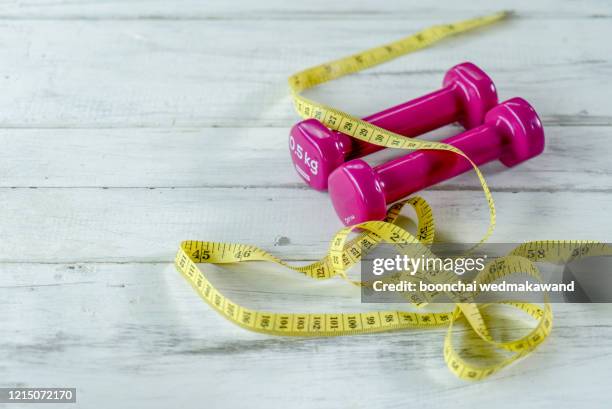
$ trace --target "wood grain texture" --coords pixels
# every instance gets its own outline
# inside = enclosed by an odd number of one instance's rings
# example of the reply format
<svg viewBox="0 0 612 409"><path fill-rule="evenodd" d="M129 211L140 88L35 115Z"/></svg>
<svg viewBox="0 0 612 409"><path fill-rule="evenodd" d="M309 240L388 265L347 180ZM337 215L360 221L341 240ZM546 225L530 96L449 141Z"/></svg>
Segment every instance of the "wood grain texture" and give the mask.
<svg viewBox="0 0 612 409"><path fill-rule="evenodd" d="M4 189L0 190L0 217L1 235L6 238L0 251L0 261L20 262L85 261L172 261L181 240L227 241L258 245L280 256L292 259L316 259L324 254L334 233L342 227L325 194L309 190L266 188L126 189ZM562 192L496 192L494 196L498 214L498 226L491 241L503 243L520 243L526 240L571 239L608 240L610 232L610 220L603 218L594 224L593 218L612 212L612 194L597 192L574 193ZM488 208L482 191L427 191L421 195L431 203L437 224L437 235L440 240L477 243L485 233L488 219Z"/></svg>
<svg viewBox="0 0 612 409"><path fill-rule="evenodd" d="M0 129L0 164L0 188L58 187L63 188L79 187L164 188L176 187L191 188L277 188L303 190L307 188L292 167L288 151L288 128L260 128L128 129ZM569 127L546 125L546 150L536 161L528 161L510 170L497 162L482 166L492 191L526 191L611 192L612 161L611 128L602 126L594 127L581 126ZM428 190L481 190L475 174L471 172L433 187ZM372 164L382 163L406 152L387 149L364 158ZM462 129L454 126L437 130L422 138L438 140L458 132ZM317 203L323 207L330 204L324 199ZM242 173L236 169L249 169Z"/></svg>
<svg viewBox="0 0 612 409"><path fill-rule="evenodd" d="M0 318L12 337L2 337L0 364L5 384L47 384L52 379L55 384L73 385L78 388L80 407L110 406L160 408L175 407L241 407L247 400L250 406L277 406L301 408L374 407L404 408L408 400L426 408L453 407L489 407L493 398L497 407L514 407L518 401L525 406L555 409L574 406L603 407L601 394L610 382L608 365L612 341L611 305L554 305L555 325L553 336L528 359L490 379L479 383L465 383L449 375L442 358L444 330L408 331L367 336L310 339L271 337L246 332L230 324L202 303L172 267L166 264L70 264L42 265L4 264L0 271L4 278L0 293ZM310 298L294 294L247 292L249 305L291 309L298 303L302 308L347 310L347 299L337 296ZM303 285L298 287L306 295L314 293Z"/></svg>
<svg viewBox="0 0 612 409"><path fill-rule="evenodd" d="M546 0L535 1L523 0L510 1L506 0L493 2L484 0L473 0L466 4L451 2L432 4L418 0L392 1L380 2L376 0L356 0L349 3L341 2L329 2L325 0L312 0L306 3L296 3L289 5L283 0L270 0L263 2L228 2L221 0L178 0L171 2L160 0L127 0L119 2L106 0L98 1L46 0L26 0L12 1L8 0L0 4L1 17L7 19L136 19L167 20L179 19L212 20L262 20L267 21L279 19L287 20L304 19L318 21L330 18L352 20L374 16L379 16L387 20L406 20L428 18L436 16L447 18L468 18L476 14L483 14L495 12L501 9L512 9L523 18L546 19L552 17L560 17L576 19L585 18L611 18L609 3L605 0L590 0L586 2Z"/></svg>
<svg viewBox="0 0 612 409"><path fill-rule="evenodd" d="M544 121L548 145L543 155L510 171L495 163L482 167L497 204L498 227L491 241L508 242L541 239L595 239L610 242L612 112L609 107L612 67L610 44L612 9L608 1L486 1L425 3L421 1L289 2L283 1L157 0L119 1L20 0L0 2L0 238L0 318L4 336L0 338L1 386L77 386L79 407L178 407L397 408L415 405L426 408L531 407L551 408L608 407L607 389L612 379L612 308L608 305L554 305L555 325L551 338L530 357L482 383L461 383L446 369L442 356L443 330L401 332L371 336L307 339L276 338L250 333L230 324L201 302L170 264L180 241L187 239L218 240L256 244L298 264L322 256L339 224L326 195L304 188L292 169L286 148L288 128L297 120L288 97L286 77L294 71L403 36L434 23L447 22L504 9L514 9L517 17L500 25L463 36L393 62L310 91L309 96L362 116L437 88L446 69L466 59L481 65L494 78L502 99L520 95L533 103ZM355 289L339 281L317 283L282 269L253 265L247 268L209 269L216 283L232 297L252 307L280 311L344 311L364 308ZM441 240L477 241L486 229L487 208L474 176L470 173L422 193L432 204ZM375 164L400 154L387 150L367 159ZM426 136L436 140L459 131L450 126Z"/></svg>
<svg viewBox="0 0 612 409"><path fill-rule="evenodd" d="M287 128L297 119L288 97L286 81L288 75L300 69L403 36L441 20L429 18L405 21L372 18L356 24L350 20L323 20L313 29L313 21L275 20L264 24L260 21L110 21L106 22L62 21L60 30L56 21L7 21L2 23L5 46L0 49L3 72L0 127L176 127L237 127L270 126ZM533 20L516 18L490 28L451 39L434 47L312 91L310 95L355 114L365 115L440 87L444 71L461 61L470 60L482 66L495 80L502 99L521 95L533 104L547 124L573 125L584 124L612 125L608 102L612 87L608 79L612 74L612 62L605 38L609 33L609 19L593 19L584 25L570 19ZM550 99L551 93L568 97ZM284 33L280 44L278 33ZM303 41L307 31L309 42Z"/></svg>

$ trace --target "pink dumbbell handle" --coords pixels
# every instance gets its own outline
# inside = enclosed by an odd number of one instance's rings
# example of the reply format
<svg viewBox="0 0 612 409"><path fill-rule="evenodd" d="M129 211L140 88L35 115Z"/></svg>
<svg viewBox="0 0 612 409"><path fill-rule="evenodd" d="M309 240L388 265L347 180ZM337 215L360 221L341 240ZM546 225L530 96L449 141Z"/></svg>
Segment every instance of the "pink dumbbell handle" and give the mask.
<svg viewBox="0 0 612 409"><path fill-rule="evenodd" d="M373 168L378 175L387 203L392 203L412 193L441 182L472 169L471 165L468 160L454 153L448 151L428 150L420 150ZM500 158L504 147L503 135L492 125L485 124L444 140L443 142L456 147L463 151L475 164L480 165Z"/></svg>
<svg viewBox="0 0 612 409"><path fill-rule="evenodd" d="M461 114L460 103L454 90L457 84L451 84L441 89L420 97L387 109L378 113L362 118L367 122L387 130L409 137L417 136L458 120ZM363 156L384 149L385 147L358 140L353 138L350 146L345 148L345 157L349 159Z"/></svg>

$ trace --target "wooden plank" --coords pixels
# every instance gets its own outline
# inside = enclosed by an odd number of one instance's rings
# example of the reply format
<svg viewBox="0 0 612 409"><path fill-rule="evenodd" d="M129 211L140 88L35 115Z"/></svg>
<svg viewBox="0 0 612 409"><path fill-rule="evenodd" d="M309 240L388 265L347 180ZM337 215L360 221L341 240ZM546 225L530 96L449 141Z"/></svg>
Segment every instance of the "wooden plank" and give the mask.
<svg viewBox="0 0 612 409"><path fill-rule="evenodd" d="M171 261L181 240L201 240L239 242L259 245L281 256L293 259L314 259L323 255L333 235L341 226L325 194L308 190L280 189L236 189L232 188L196 189L130 189L44 188L40 189L0 189L0 217L1 235L6 238L0 250L0 261ZM612 194L597 192L572 193L567 192L498 192L494 194L498 213L498 228L491 241L509 243L543 239L588 239L605 241L609 239L610 225L605 216L612 212ZM437 220L438 236L441 240L471 243L478 241L485 232L488 218L488 210L482 192L436 191L422 194L431 204Z"/></svg>
<svg viewBox="0 0 612 409"><path fill-rule="evenodd" d="M289 100L286 82L288 75L303 68L404 36L439 20L428 18L407 21L378 19L374 17L360 21L358 28L352 20L304 21L300 20L248 21L64 21L58 26L57 21L5 21L0 24L4 45L0 50L4 78L0 127L172 127L176 126L201 127L290 126L296 119ZM358 115L364 115L438 88L445 70L467 58L481 65L495 79L502 99L520 95L532 102L547 124L577 125L612 124L607 106L612 87L608 79L612 73L612 64L605 39L609 32L609 20L593 19L584 24L572 19L531 20L517 18L490 29L452 39L431 49L411 55L365 73L341 80L309 93L314 97Z"/></svg>
<svg viewBox="0 0 612 409"><path fill-rule="evenodd" d="M492 3L485 0L476 0L466 4L445 1L444 8L438 5L434 6L419 0L391 1L379 2L374 0L354 1L349 4L328 2L321 0L288 3L282 0L269 0L265 2L235 1L230 3L220 0L210 0L203 2L196 0L178 0L170 3L158 0L147 0L141 1L129 0L119 2L103 1L81 3L67 0L21 0L17 2L6 2L0 5L0 14L4 19L21 18L34 19L38 18L109 19L135 18L144 19L182 19L269 20L280 19L287 20L304 19L319 20L331 18L357 19L375 16L389 20L406 20L426 18L437 16L448 18L461 18L493 12L502 9L514 9L523 16L540 19L553 17L578 18L607 18L611 15L609 4L604 0L592 0L585 2L561 2L553 0L538 1L520 0L515 1L505 0Z"/></svg>
<svg viewBox="0 0 612 409"><path fill-rule="evenodd" d="M287 147L288 128L204 128L200 129L51 129L0 130L0 161L1 187L235 187L280 187L290 189L306 189L292 168ZM546 126L547 146L544 154L511 170L498 163L482 167L492 190L587 191L610 191L610 177L612 173L610 130L606 127L568 127ZM430 189L479 189L478 181L472 172ZM405 153L398 151L387 150L365 158L373 165ZM461 131L457 126L434 132L427 139L436 139Z"/></svg>
<svg viewBox="0 0 612 409"><path fill-rule="evenodd" d="M392 408L404 407L407 400L417 401L424 408L487 406L494 397L499 408L516 408L516 390L539 407L548 408L586 406L601 407L601 393L609 384L608 356L612 350L612 317L610 304L553 305L555 320L552 335L535 353L484 382L468 383L458 380L447 370L442 357L443 329L409 331L351 337L309 339L272 337L247 332L228 322L202 303L170 264L22 264L12 265L0 264L3 283L0 287L0 319L8 336L0 338L0 364L4 386L77 386L80 407L142 406L145 401L149 408L194 407L194 400L207 407L240 407L247 399L250 407L269 406L271 402L281 407L311 408L314 402L320 408L359 407L365 402ZM309 309L343 310L349 302L343 297L324 297L314 300L305 295L250 292L242 295L254 305L273 305L275 310L301 305ZM325 292L325 286L318 282L318 292Z"/></svg>

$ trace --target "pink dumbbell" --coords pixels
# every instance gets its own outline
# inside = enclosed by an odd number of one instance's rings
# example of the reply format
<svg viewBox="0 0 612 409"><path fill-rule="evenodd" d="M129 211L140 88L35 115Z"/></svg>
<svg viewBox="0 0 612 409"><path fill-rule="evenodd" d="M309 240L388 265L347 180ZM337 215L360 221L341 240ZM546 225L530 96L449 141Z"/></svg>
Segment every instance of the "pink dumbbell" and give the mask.
<svg viewBox="0 0 612 409"><path fill-rule="evenodd" d="M435 150L419 150L373 168L361 159L352 160L337 168L329 177L329 193L336 212L345 225L352 225L371 220L384 220L386 213L387 205L418 191L472 169L470 163L464 158L451 152ZM460 149L478 165L498 159L506 166L511 167L540 154L544 147L544 134L542 124L535 110L522 98L513 98L495 107L486 114L484 124L442 141Z"/></svg>
<svg viewBox="0 0 612 409"><path fill-rule="evenodd" d="M405 136L413 137L456 121L460 122L467 130L481 124L487 111L496 105L498 101L495 87L491 79L479 68L471 63L462 63L450 69L445 75L442 89L367 117L363 119L380 127ZM385 148L352 138L340 132L330 130L316 119L308 119L298 123L291 129L289 141L291 156L298 174L312 187L319 190L326 190L330 173L347 160L363 156Z"/></svg>

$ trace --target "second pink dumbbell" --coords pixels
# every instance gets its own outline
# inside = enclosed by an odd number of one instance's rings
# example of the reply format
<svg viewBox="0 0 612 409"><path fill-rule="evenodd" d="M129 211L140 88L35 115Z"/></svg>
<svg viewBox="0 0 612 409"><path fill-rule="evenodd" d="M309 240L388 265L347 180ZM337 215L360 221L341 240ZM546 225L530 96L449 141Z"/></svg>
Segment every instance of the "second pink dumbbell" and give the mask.
<svg viewBox="0 0 612 409"><path fill-rule="evenodd" d="M386 215L387 205L418 191L472 169L471 164L464 158L452 152L435 150L419 150L374 168L361 159L352 160L337 168L329 177L329 193L336 212L345 225L352 225L371 220L383 220ZM535 110L522 98L513 98L497 106L488 112L482 125L442 141L461 149L475 164L479 165L498 159L506 166L511 167L540 154L544 148L544 134L542 124Z"/></svg>
<svg viewBox="0 0 612 409"><path fill-rule="evenodd" d="M444 77L442 89L383 111L365 118L368 122L385 129L409 137L413 137L422 134L458 120L467 130L481 124L487 111L498 103L496 90L492 81L482 70L472 63L462 63L450 69ZM315 119L307 119L297 124L291 129L289 143L292 158L296 170L302 179L312 187L318 190L327 190L329 174L347 160L360 157L384 148L384 147L360 141L340 132L330 130Z"/></svg>

